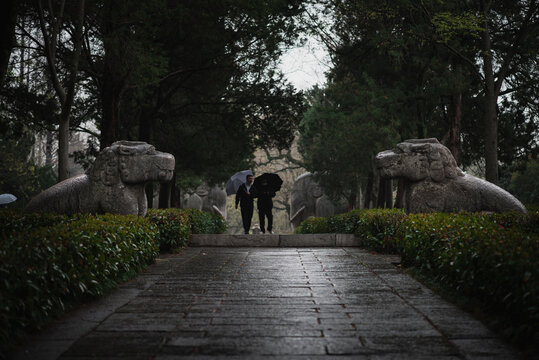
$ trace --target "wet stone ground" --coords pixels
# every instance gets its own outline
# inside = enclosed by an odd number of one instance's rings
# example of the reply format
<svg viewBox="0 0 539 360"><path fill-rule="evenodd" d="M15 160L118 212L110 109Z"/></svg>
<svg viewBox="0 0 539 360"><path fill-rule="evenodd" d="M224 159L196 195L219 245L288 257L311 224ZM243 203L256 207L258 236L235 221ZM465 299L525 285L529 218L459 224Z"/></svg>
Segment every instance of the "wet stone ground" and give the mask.
<svg viewBox="0 0 539 360"><path fill-rule="evenodd" d="M188 248L180 254L161 259L138 278L122 286L117 292L117 306L104 313L94 310L82 317L87 330L70 330L68 320L56 324L55 336L45 334L33 342L47 354L47 345L56 344L61 359L179 359L192 356L211 359L218 357L253 359L260 358L301 359L510 359L518 357L478 321L441 298L399 270L392 262L394 258L371 254L358 248ZM15 358L30 356L34 350L27 350Z"/></svg>

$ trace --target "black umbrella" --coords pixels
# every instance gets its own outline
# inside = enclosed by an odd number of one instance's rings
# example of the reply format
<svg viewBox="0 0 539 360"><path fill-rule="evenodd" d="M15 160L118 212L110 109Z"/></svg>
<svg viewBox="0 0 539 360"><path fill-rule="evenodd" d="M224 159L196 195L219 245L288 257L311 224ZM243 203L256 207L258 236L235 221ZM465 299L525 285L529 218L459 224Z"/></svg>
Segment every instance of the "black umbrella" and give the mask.
<svg viewBox="0 0 539 360"><path fill-rule="evenodd" d="M280 176L274 173L265 173L255 178L254 183L255 188L259 191L262 192L268 191L274 193L280 190L282 185L283 181Z"/></svg>

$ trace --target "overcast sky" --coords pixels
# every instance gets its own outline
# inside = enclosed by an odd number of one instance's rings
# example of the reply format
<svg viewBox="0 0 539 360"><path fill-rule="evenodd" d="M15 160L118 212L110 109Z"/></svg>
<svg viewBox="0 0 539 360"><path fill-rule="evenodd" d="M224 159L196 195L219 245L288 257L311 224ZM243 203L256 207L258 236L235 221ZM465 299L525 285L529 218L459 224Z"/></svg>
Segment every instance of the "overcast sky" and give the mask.
<svg viewBox="0 0 539 360"><path fill-rule="evenodd" d="M304 46L290 49L282 56L281 67L287 79L298 89L303 90L307 90L316 84L323 85L326 80L324 73L329 69L329 56L323 45L314 39L310 38Z"/></svg>

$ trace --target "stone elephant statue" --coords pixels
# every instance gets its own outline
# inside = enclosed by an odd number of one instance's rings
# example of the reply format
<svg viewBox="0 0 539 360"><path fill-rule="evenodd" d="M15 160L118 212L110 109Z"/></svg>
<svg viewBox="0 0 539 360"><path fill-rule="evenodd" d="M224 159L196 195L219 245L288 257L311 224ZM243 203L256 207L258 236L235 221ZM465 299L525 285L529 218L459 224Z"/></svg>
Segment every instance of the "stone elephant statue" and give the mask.
<svg viewBox="0 0 539 360"><path fill-rule="evenodd" d="M407 213L471 211L469 212L488 211L497 212L514 211L525 213L526 209L514 196L494 184L465 173L460 169L448 148L439 143L436 138L428 139L411 139L398 144L395 149L381 152L375 157L375 164L381 177L386 178L404 178L404 208Z"/></svg>
<svg viewBox="0 0 539 360"><path fill-rule="evenodd" d="M222 217L226 220L227 216L227 195L225 189L218 186L211 187L206 184L202 184L195 189L194 191L185 193L182 197L182 208L191 208L220 215Z"/></svg>
<svg viewBox="0 0 539 360"><path fill-rule="evenodd" d="M130 141L118 141L101 151L94 163L84 174L65 180L45 190L31 200L25 208L25 212L51 212L63 214L86 213L99 213L132 214L140 216L145 216L147 209L147 201L144 189L146 184L151 181L167 182L172 179L175 166L175 159L173 155L157 151L153 146L144 142Z"/></svg>
<svg viewBox="0 0 539 360"><path fill-rule="evenodd" d="M290 220L292 229L296 228L306 219L310 217L326 217L345 212L348 210L346 203L342 202L334 203L328 196L324 194L320 186L315 181L311 172L306 172L298 177L294 182L290 196Z"/></svg>

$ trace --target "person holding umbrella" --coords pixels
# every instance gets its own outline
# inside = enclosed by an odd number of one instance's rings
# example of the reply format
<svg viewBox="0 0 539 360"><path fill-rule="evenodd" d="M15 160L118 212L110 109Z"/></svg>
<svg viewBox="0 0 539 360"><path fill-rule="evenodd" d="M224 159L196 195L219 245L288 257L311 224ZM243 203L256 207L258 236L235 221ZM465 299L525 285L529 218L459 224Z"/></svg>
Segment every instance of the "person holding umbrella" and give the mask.
<svg viewBox="0 0 539 360"><path fill-rule="evenodd" d="M273 203L272 199L276 194L269 189L267 180L263 179L261 182L262 186L260 190L258 199L257 204L261 232L264 234L265 232L265 219L267 216L268 224L267 229L269 234L273 234L272 228L273 222L273 217L272 213Z"/></svg>
<svg viewBox="0 0 539 360"><path fill-rule="evenodd" d="M253 175L246 175L246 182L239 186L236 194L235 205L236 210L239 202L241 209L242 221L245 233L245 234L249 234L254 207L254 198L258 196L257 190L253 183Z"/></svg>
<svg viewBox="0 0 539 360"><path fill-rule="evenodd" d="M258 192L258 199L257 203L261 232L265 234L265 218L267 217L268 221L268 225L267 227L268 233L272 234L273 217L272 214L273 203L272 199L280 189L283 181L276 173L264 173L263 175L259 176L255 179L254 184Z"/></svg>

